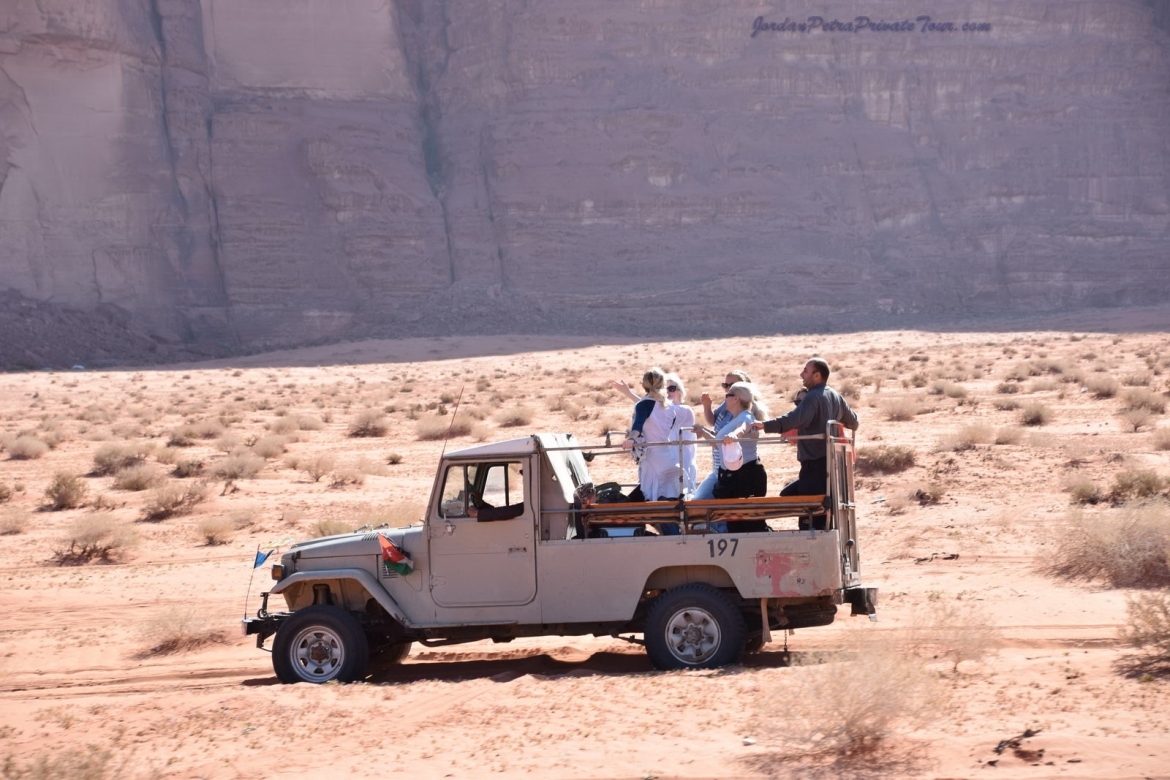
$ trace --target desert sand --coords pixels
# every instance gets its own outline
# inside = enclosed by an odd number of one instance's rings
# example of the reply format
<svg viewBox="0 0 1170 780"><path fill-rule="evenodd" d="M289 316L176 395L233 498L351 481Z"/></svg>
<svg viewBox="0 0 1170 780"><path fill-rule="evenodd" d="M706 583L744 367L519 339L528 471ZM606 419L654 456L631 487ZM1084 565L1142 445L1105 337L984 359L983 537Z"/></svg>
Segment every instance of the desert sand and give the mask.
<svg viewBox="0 0 1170 780"><path fill-rule="evenodd" d="M1170 776L1170 683L1160 674L1134 673L1120 633L1134 589L1057 577L1045 571L1075 513L1102 523L1128 510L1108 497L1120 473L1170 473L1165 414L1121 416L1137 390L1164 401L1170 373L1170 335L1125 321L1061 322L1051 328L949 333L905 331L678 342L596 344L592 339L555 337L434 338L345 344L164 368L0 374L0 487L12 493L1 505L0 761L6 777L233 778L263 776L479 778L994 777L1132 778ZM858 485L862 575L880 590L876 624L841 610L834 625L782 635L741 665L717 671L658 673L637 645L609 638L543 638L429 649L416 645L408 660L353 685L283 686L238 623L269 584L267 566L251 569L256 551L341 527L419 519L441 451L546 430L573 432L585 442L600 442L605 428L624 428L631 404L607 385L612 377L634 382L653 364L681 373L693 404L736 366L752 374L774 412L787 410L805 358L823 354L861 419L860 447L909 447L915 465L895 473L862 475ZM882 676L853 651L906 637L942 606L972 647L957 655L911 658L932 689L862 757L822 749L796 716L818 673L849 699L866 701ZM78 531L102 521L129 534L106 560L76 561ZM100 449L143 447L139 473L92 475ZM46 489L60 472L79 476L87 491L77 508L46 509ZM144 520L165 486L196 487L188 513ZM772 447L765 456L772 493L796 473L794 452ZM457 402L470 430L446 442L418 436L448 422ZM351 437L346 432L361 414L385 418L385 436ZM232 456L258 470L230 481L214 474ZM635 477L631 462L602 465L627 482ZM825 696L823 719L833 724L840 696ZM1090 486L1104 500L1077 505Z"/></svg>

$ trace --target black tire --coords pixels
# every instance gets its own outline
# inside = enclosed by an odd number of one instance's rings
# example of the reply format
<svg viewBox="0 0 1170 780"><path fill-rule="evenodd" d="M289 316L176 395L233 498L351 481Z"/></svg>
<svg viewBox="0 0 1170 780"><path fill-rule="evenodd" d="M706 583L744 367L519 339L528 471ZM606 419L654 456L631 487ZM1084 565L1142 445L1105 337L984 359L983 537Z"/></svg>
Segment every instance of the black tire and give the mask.
<svg viewBox="0 0 1170 780"><path fill-rule="evenodd" d="M400 664L408 657L412 649L413 642L407 641L382 646L382 647L372 650L370 654L370 664L375 664L379 666L384 666Z"/></svg>
<svg viewBox="0 0 1170 780"><path fill-rule="evenodd" d="M746 630L743 614L727 594L705 583L692 583L672 589L655 600L648 613L645 634L646 650L653 664L663 670L718 667L739 661L744 649Z"/></svg>
<svg viewBox="0 0 1170 780"><path fill-rule="evenodd" d="M747 639L744 649L744 654L753 654L761 652L765 645L762 633L756 634Z"/></svg>
<svg viewBox="0 0 1170 780"><path fill-rule="evenodd" d="M273 668L279 680L284 683L308 682L312 683L339 682L351 682L365 675L369 652L368 641L357 620L347 612L335 606L315 605L298 611L284 621L277 632L273 644Z"/></svg>

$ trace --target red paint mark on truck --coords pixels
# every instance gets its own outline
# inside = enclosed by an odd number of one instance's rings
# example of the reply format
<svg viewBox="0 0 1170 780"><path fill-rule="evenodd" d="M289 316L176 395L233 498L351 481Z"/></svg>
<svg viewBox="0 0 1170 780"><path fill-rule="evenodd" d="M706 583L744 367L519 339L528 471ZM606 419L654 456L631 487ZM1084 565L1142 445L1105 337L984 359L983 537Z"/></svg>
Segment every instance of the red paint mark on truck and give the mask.
<svg viewBox="0 0 1170 780"><path fill-rule="evenodd" d="M810 557L804 553L770 552L760 551L755 557L757 579L769 578L771 582L771 596L780 596L787 594L799 595L798 586L807 572Z"/></svg>

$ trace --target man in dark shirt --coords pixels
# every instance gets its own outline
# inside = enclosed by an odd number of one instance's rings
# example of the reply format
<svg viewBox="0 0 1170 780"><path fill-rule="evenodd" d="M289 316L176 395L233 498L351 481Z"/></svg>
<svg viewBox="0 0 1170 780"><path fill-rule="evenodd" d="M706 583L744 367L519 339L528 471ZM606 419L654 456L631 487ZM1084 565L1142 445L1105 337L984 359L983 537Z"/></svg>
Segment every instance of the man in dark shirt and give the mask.
<svg viewBox="0 0 1170 780"><path fill-rule="evenodd" d="M818 439L798 439L797 444L797 457L800 464L799 477L781 490L780 495L821 495L827 493L827 445L823 438L828 420L836 420L852 431L858 428L858 418L841 395L827 385L830 369L826 361L820 358L813 358L808 361L800 375L802 382L809 392L795 409L780 417L755 423L755 427L769 433L781 433L795 429L799 436L822 436Z"/></svg>

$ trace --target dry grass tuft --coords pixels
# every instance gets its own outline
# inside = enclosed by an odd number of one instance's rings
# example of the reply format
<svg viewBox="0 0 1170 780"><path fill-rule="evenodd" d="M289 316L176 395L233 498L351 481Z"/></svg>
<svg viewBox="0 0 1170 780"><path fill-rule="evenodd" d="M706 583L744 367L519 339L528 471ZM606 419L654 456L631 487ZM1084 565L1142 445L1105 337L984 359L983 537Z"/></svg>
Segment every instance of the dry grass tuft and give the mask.
<svg viewBox="0 0 1170 780"><path fill-rule="evenodd" d="M48 508L55 511L76 508L82 505L88 489L86 484L78 476L64 472L57 472L45 492Z"/></svg>
<svg viewBox="0 0 1170 780"><path fill-rule="evenodd" d="M121 490L133 492L139 492L158 485L162 477L155 467L143 463L139 463L119 470L115 475L112 486L116 490Z"/></svg>
<svg viewBox="0 0 1170 780"><path fill-rule="evenodd" d="M513 427L518 427L530 425L534 417L534 410L524 406L519 406L509 409L503 410L496 415L496 421L499 426L504 428Z"/></svg>
<svg viewBox="0 0 1170 780"><path fill-rule="evenodd" d="M416 434L419 440L429 441L444 439L449 436L454 437L468 436L476 425L476 419L469 414L465 414L461 412L451 419L445 416L431 416L420 418L416 425Z"/></svg>
<svg viewBox="0 0 1170 780"><path fill-rule="evenodd" d="M37 438L24 435L5 440L4 446L12 460L29 460L38 459L48 452L50 448L49 444Z"/></svg>
<svg viewBox="0 0 1170 780"><path fill-rule="evenodd" d="M1166 406L1166 398L1161 394L1144 387L1128 390L1124 397L1125 408L1132 410L1143 409L1155 414L1161 414L1165 412Z"/></svg>
<svg viewBox="0 0 1170 780"><path fill-rule="evenodd" d="M1112 500L1118 503L1133 499L1142 499L1151 498L1159 494L1165 488L1165 481L1153 471L1134 469L1128 469L1115 474L1111 496Z"/></svg>
<svg viewBox="0 0 1170 780"><path fill-rule="evenodd" d="M205 617L192 608L177 608L166 612L143 624L140 630L140 635L148 647L136 654L136 658L142 659L152 657L193 651L214 644L222 644L228 641L227 631L216 627Z"/></svg>
<svg viewBox="0 0 1170 780"><path fill-rule="evenodd" d="M901 398L885 402L880 408L887 420L894 421L907 421L912 419L921 412L921 408L917 399L913 398Z"/></svg>
<svg viewBox="0 0 1170 780"><path fill-rule="evenodd" d="M94 456L92 474L96 476L108 475L141 463L145 460L154 448L146 443L128 444L108 443L99 447Z"/></svg>
<svg viewBox="0 0 1170 780"><path fill-rule="evenodd" d="M354 529L354 524L334 518L318 520L310 525L308 532L310 538L320 538L351 533Z"/></svg>
<svg viewBox="0 0 1170 780"><path fill-rule="evenodd" d="M1079 510L1071 510L1067 527L1058 531L1054 543L1054 552L1046 569L1049 574L1067 579L1105 582L1114 587L1159 587L1170 583L1170 507L1162 501L1126 507L1100 516L1087 517Z"/></svg>
<svg viewBox="0 0 1170 780"><path fill-rule="evenodd" d="M1073 503L1094 505L1104 500L1105 496L1097 485L1087 478L1079 476L1072 476L1065 481L1065 490L1069 492Z"/></svg>
<svg viewBox="0 0 1170 780"><path fill-rule="evenodd" d="M1118 381L1107 375L1098 375L1087 378L1084 385L1086 390L1099 399L1113 398L1120 389Z"/></svg>
<svg viewBox="0 0 1170 780"><path fill-rule="evenodd" d="M900 472L910 468L915 465L915 453L910 447L881 445L874 447L864 447L858 449L857 467L858 473L865 475L878 473L883 474L891 474Z"/></svg>
<svg viewBox="0 0 1170 780"><path fill-rule="evenodd" d="M1120 633L1123 640L1138 651L1137 658L1129 661L1137 661L1137 667L1143 671L1170 672L1170 593L1137 594L1127 599L1127 620Z"/></svg>
<svg viewBox="0 0 1170 780"><path fill-rule="evenodd" d="M943 438L935 450L939 452L951 451L960 452L973 449L980 444L986 444L992 441L994 437L994 429L986 423L973 423L964 426L958 431Z"/></svg>
<svg viewBox="0 0 1170 780"><path fill-rule="evenodd" d="M274 458L286 452L288 441L286 437L276 434L271 434L262 437L255 441L250 450L256 455L267 460Z"/></svg>
<svg viewBox="0 0 1170 780"><path fill-rule="evenodd" d="M212 474L219 479L234 480L252 478L262 469L265 463L264 459L248 451L230 455L218 461L213 465Z"/></svg>
<svg viewBox="0 0 1170 780"><path fill-rule="evenodd" d="M231 535L235 528L235 523L230 517L222 515L210 515L200 519L197 525L197 532L206 542L207 546L215 546L223 544L230 540Z"/></svg>
<svg viewBox="0 0 1170 780"><path fill-rule="evenodd" d="M895 734L927 725L937 716L943 694L921 660L908 651L904 644L892 639L867 641L856 652L835 658L821 658L792 669L790 690L778 691L770 688L760 695L751 727L763 746L776 748L789 760L792 755L831 756L846 760L858 760L874 756Z"/></svg>
<svg viewBox="0 0 1170 780"><path fill-rule="evenodd" d="M143 508L143 521L157 522L175 516L190 514L197 505L207 500L208 492L206 485L195 483L184 486L179 485L165 485L155 490Z"/></svg>
<svg viewBox="0 0 1170 780"><path fill-rule="evenodd" d="M136 534L130 526L107 514L88 514L74 521L64 542L53 554L53 561L59 565L82 565L93 561L112 562L136 542Z"/></svg>
<svg viewBox="0 0 1170 780"><path fill-rule="evenodd" d="M1119 416L1124 429L1135 433L1150 423L1152 416L1151 410L1141 407L1124 410Z"/></svg>
<svg viewBox="0 0 1170 780"><path fill-rule="evenodd" d="M351 437L382 437L386 435L389 429L388 424L381 411L376 409L367 409L358 414L350 424L347 430L347 435Z"/></svg>
<svg viewBox="0 0 1170 780"><path fill-rule="evenodd" d="M996 445L1013 445L1017 444L1022 440L1024 432L1023 429L1015 426L1008 426L996 430L994 441Z"/></svg>
<svg viewBox="0 0 1170 780"><path fill-rule="evenodd" d="M299 470L304 472L313 482L317 482L335 468L335 462L333 457L327 454L319 454L314 456L309 456L298 459L294 462L294 467Z"/></svg>
<svg viewBox="0 0 1170 780"><path fill-rule="evenodd" d="M1033 402L1026 404L1022 407L1020 420L1023 425L1030 426L1041 426L1046 424L1052 420L1052 412L1048 407L1040 403Z"/></svg>
<svg viewBox="0 0 1170 780"><path fill-rule="evenodd" d="M29 515L27 511L13 507L6 507L0 514L0 536L17 535L26 532L29 522Z"/></svg>
<svg viewBox="0 0 1170 780"><path fill-rule="evenodd" d="M1162 451L1170 450L1170 428L1160 427L1154 431L1153 440L1154 449Z"/></svg>

